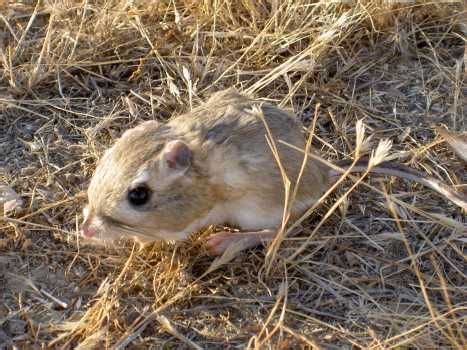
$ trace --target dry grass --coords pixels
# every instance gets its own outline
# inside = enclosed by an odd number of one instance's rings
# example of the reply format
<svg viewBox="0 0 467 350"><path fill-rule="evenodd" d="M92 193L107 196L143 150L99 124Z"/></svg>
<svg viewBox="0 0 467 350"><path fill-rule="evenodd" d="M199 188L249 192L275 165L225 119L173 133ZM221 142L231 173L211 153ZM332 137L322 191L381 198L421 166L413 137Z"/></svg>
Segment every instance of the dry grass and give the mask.
<svg viewBox="0 0 467 350"><path fill-rule="evenodd" d="M164 119L189 109L212 92L232 85L290 108L308 125L319 102L313 143L330 160L353 156L357 120L363 119L373 138L365 142L374 148L380 138L391 138L393 150L402 161L437 176L460 189L467 180L465 167L440 138L433 126L443 124L453 131L465 129L463 10L461 3L418 2L356 1L351 4L320 1L135 1L45 0L37 2L0 2L0 181L13 187L25 200L24 208L0 221L0 346L104 348L190 347L323 348L462 348L465 344L465 217L460 210L428 190L399 180L370 177L353 189L350 180L304 221L301 235L284 241L265 261L266 249L260 248L246 252L206 274L213 260L204 251L201 243L208 231L180 245L157 244L139 251L130 243L114 248L88 246L76 236L86 187L99 154L124 130L147 118Z"/></svg>

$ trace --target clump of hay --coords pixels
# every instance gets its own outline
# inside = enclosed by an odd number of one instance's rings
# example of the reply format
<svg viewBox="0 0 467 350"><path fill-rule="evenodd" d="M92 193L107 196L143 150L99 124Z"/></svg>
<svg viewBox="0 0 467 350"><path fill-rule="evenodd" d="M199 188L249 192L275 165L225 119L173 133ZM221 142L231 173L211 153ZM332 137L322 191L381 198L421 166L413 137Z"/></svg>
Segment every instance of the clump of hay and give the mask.
<svg viewBox="0 0 467 350"><path fill-rule="evenodd" d="M231 261L215 265L201 245L208 231L194 236L192 242L175 245L155 244L138 251L130 242L114 247L91 247L76 236L87 184L100 154L122 131L145 119L164 119L190 109L212 92L232 85L292 109L308 125L319 103L313 142L329 160L353 156L356 145L356 121L363 119L372 137L361 152L375 149L378 139L391 138L393 152L400 160L447 181L461 191L466 180L465 165L449 148L433 127L442 124L454 131L464 130L462 8L460 3L364 1L341 2L309 1L106 1L52 1L0 3L0 154L1 182L18 192L25 202L0 222L0 345L97 348L108 347L222 347L226 346L292 348L299 346L385 348L402 346L460 348L465 344L463 323L465 312L465 259L462 253L466 230L464 213L429 190L395 179L365 178L363 185L353 187L350 180L304 221L301 235L286 240L270 255L262 248L243 253Z"/></svg>

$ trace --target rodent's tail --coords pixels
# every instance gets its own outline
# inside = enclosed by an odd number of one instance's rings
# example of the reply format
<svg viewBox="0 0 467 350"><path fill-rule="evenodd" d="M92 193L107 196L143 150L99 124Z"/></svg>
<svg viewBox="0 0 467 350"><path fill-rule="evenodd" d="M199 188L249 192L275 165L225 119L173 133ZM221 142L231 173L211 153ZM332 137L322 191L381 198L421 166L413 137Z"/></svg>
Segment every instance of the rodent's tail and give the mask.
<svg viewBox="0 0 467 350"><path fill-rule="evenodd" d="M386 161L372 168L370 172L380 174L391 176L394 176L419 183L437 192L455 204L467 211L467 195L464 194L457 191L443 182L431 176L425 174L417 170L396 162ZM338 177L350 167L353 162L349 160L343 160L335 163L336 166L342 169L342 171L335 169L330 169L330 177ZM368 159L362 159L357 161L350 171L351 173L367 171L368 166Z"/></svg>

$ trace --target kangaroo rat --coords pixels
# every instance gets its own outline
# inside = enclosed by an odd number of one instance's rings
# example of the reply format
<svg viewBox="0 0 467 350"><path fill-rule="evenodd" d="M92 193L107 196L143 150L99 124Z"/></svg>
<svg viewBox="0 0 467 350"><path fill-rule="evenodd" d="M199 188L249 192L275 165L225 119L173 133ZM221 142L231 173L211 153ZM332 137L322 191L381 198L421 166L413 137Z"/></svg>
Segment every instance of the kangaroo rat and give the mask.
<svg viewBox="0 0 467 350"><path fill-rule="evenodd" d="M241 240L245 248L259 244L263 240L272 239L281 225L284 206L284 185L278 165L265 138L266 129L263 121L251 108L259 103L230 89L215 94L204 104L190 112L175 118L163 125L153 121L145 122L125 132L122 136L103 156L99 162L88 189L88 205L84 210L85 218L82 228L83 236L101 239L112 239L131 236L141 242L156 240L181 240L187 238L191 233L209 225L228 223L239 227L245 231L239 233L221 232L210 237L206 245L213 253L221 253L232 243ZM298 216L317 201L338 173L317 160L308 159L291 212L292 216ZM274 138L304 149L305 138L300 125L292 115L270 104L262 104L261 108L266 122ZM467 210L467 198L443 184L438 180L396 163L386 162L375 168L373 172L396 176L415 181L432 188L460 206ZM303 162L303 154L281 143L276 144L283 167L290 179L296 179ZM366 164L357 164L352 171L366 171Z"/></svg>

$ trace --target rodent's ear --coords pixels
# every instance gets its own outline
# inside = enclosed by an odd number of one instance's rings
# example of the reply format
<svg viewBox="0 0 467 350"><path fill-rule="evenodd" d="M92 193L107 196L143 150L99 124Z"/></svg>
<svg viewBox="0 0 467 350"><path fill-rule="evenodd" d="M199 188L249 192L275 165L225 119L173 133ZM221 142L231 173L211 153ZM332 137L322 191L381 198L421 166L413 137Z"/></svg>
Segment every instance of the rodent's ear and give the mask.
<svg viewBox="0 0 467 350"><path fill-rule="evenodd" d="M163 167L169 170L183 171L189 168L190 164L191 166L192 153L190 149L183 141L179 140L175 140L167 143L164 148L162 152L162 157Z"/></svg>

